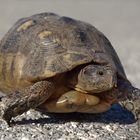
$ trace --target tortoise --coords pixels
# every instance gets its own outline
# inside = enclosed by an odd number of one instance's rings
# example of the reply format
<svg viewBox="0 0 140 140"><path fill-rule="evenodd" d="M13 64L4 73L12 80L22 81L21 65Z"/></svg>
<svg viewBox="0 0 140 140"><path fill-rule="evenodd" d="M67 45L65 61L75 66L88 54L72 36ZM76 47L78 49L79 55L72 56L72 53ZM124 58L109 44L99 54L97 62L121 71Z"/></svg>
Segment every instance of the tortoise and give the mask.
<svg viewBox="0 0 140 140"><path fill-rule="evenodd" d="M100 113L108 111L113 103L118 103L133 113L137 120L140 110L140 90L134 87L127 78L122 65L116 53L109 40L100 31L90 24L82 21L59 15L52 13L40 13L27 18L23 18L16 22L15 24L8 32L0 42L0 90L6 95L1 97L0 108L1 116L9 125L11 122L11 118L21 114L32 108L43 112L64 113L78 112L83 113Z"/></svg>

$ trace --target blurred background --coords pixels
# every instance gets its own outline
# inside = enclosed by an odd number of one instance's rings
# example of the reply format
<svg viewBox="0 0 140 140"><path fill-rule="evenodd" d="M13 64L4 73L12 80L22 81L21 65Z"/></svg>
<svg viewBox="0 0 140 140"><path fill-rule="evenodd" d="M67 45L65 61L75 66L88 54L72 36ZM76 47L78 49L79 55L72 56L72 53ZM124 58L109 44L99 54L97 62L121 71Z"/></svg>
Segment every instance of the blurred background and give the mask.
<svg viewBox="0 0 140 140"><path fill-rule="evenodd" d="M1 39L8 30L18 19L32 15L37 13L46 12L54 12L60 15L64 15L85 21L91 23L106 35L116 50L121 60L127 74L129 80L135 85L140 88L140 0L83 0L0 0L0 37Z"/></svg>

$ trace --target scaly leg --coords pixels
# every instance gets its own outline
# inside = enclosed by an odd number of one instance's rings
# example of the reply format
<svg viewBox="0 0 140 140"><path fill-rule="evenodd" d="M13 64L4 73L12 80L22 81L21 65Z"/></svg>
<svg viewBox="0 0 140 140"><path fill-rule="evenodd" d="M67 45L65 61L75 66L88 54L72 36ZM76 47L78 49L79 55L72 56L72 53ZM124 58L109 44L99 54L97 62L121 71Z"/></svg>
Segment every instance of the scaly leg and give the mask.
<svg viewBox="0 0 140 140"><path fill-rule="evenodd" d="M77 91L72 90L68 92L67 92L57 99L55 100L50 101L46 101L45 103L40 106L39 105L39 110L45 112L43 111L50 112L59 113L63 113L78 112L79 108L81 109L82 108L86 106L94 106L99 103L99 98L95 96L87 94L82 93Z"/></svg>
<svg viewBox="0 0 140 140"><path fill-rule="evenodd" d="M54 91L54 87L53 84L47 81L40 81L29 87L24 90L25 91L19 92L14 92L16 93L9 95L11 96L7 96L3 98L0 104L0 116L9 124L12 117L16 117L16 116L21 114L27 111L31 108L35 108L47 100Z"/></svg>

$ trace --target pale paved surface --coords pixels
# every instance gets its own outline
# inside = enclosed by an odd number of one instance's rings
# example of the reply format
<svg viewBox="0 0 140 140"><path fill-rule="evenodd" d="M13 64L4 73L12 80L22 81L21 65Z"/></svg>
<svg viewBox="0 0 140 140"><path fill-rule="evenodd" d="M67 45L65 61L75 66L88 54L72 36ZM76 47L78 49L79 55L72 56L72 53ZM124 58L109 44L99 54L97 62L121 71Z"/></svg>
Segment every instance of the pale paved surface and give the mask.
<svg viewBox="0 0 140 140"><path fill-rule="evenodd" d="M45 12L55 12L61 15L69 16L75 18L88 22L92 24L104 33L109 39L112 43L118 54L124 66L129 80L135 85L140 88L140 0L75 0L12 0L0 0L0 39L7 31L19 18L29 16L36 13ZM32 121L24 121L17 123L21 125L11 128L6 128L3 122L0 126L0 139L7 139L11 138L18 139L24 138L31 139L46 139L44 138L53 139L95 139L99 140L110 139L118 139L123 140L128 139L140 139L140 137L136 130L136 124L126 125L122 123L128 123L132 122L131 114L130 114L120 108L116 107L106 114L99 116L81 116L75 117L80 121L79 122L69 119L66 121L53 118L50 122L49 120L44 118L42 120ZM41 115L33 112L29 112L25 119L33 118L37 118ZM84 123L83 120L87 120ZM17 119L21 119L20 117Z"/></svg>

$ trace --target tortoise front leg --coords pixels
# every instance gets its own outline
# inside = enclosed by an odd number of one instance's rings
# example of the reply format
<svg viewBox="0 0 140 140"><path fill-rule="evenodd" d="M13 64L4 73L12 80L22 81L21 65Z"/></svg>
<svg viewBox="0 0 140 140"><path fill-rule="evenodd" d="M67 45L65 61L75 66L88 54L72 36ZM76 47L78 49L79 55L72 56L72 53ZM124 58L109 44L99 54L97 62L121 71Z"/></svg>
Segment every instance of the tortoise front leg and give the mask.
<svg viewBox="0 0 140 140"><path fill-rule="evenodd" d="M94 106L99 103L99 100L101 100L97 97L92 95L86 94L73 90L69 91L62 95L62 96L55 100L50 101L46 101L45 103L40 106L39 105L39 110L45 112L43 111L50 112L59 113L63 113L78 112L79 109L81 109L86 106Z"/></svg>
<svg viewBox="0 0 140 140"><path fill-rule="evenodd" d="M79 108L77 112L84 113L91 113L92 114L97 113L101 113L105 112L109 110L111 106L110 104L104 101L99 101L101 102L96 105L87 105L83 106L80 108Z"/></svg>
<svg viewBox="0 0 140 140"><path fill-rule="evenodd" d="M117 95L118 90L114 89L111 89L113 90L102 92L104 93L96 93L91 95L94 95L96 98L96 96L101 100L97 103L99 104L93 105L86 105L78 109L78 112L85 113L94 113L92 114L97 113L102 113L108 111L111 107L111 105L117 102L117 100L115 96L116 93Z"/></svg>
<svg viewBox="0 0 140 140"><path fill-rule="evenodd" d="M16 116L21 114L27 111L31 108L35 108L47 100L54 91L54 87L53 84L47 81L40 81L29 87L24 90L25 91L19 92L14 92L16 93L9 95L11 96L7 96L3 98L2 97L2 101L0 105L0 116L9 124L12 117L16 117Z"/></svg>

